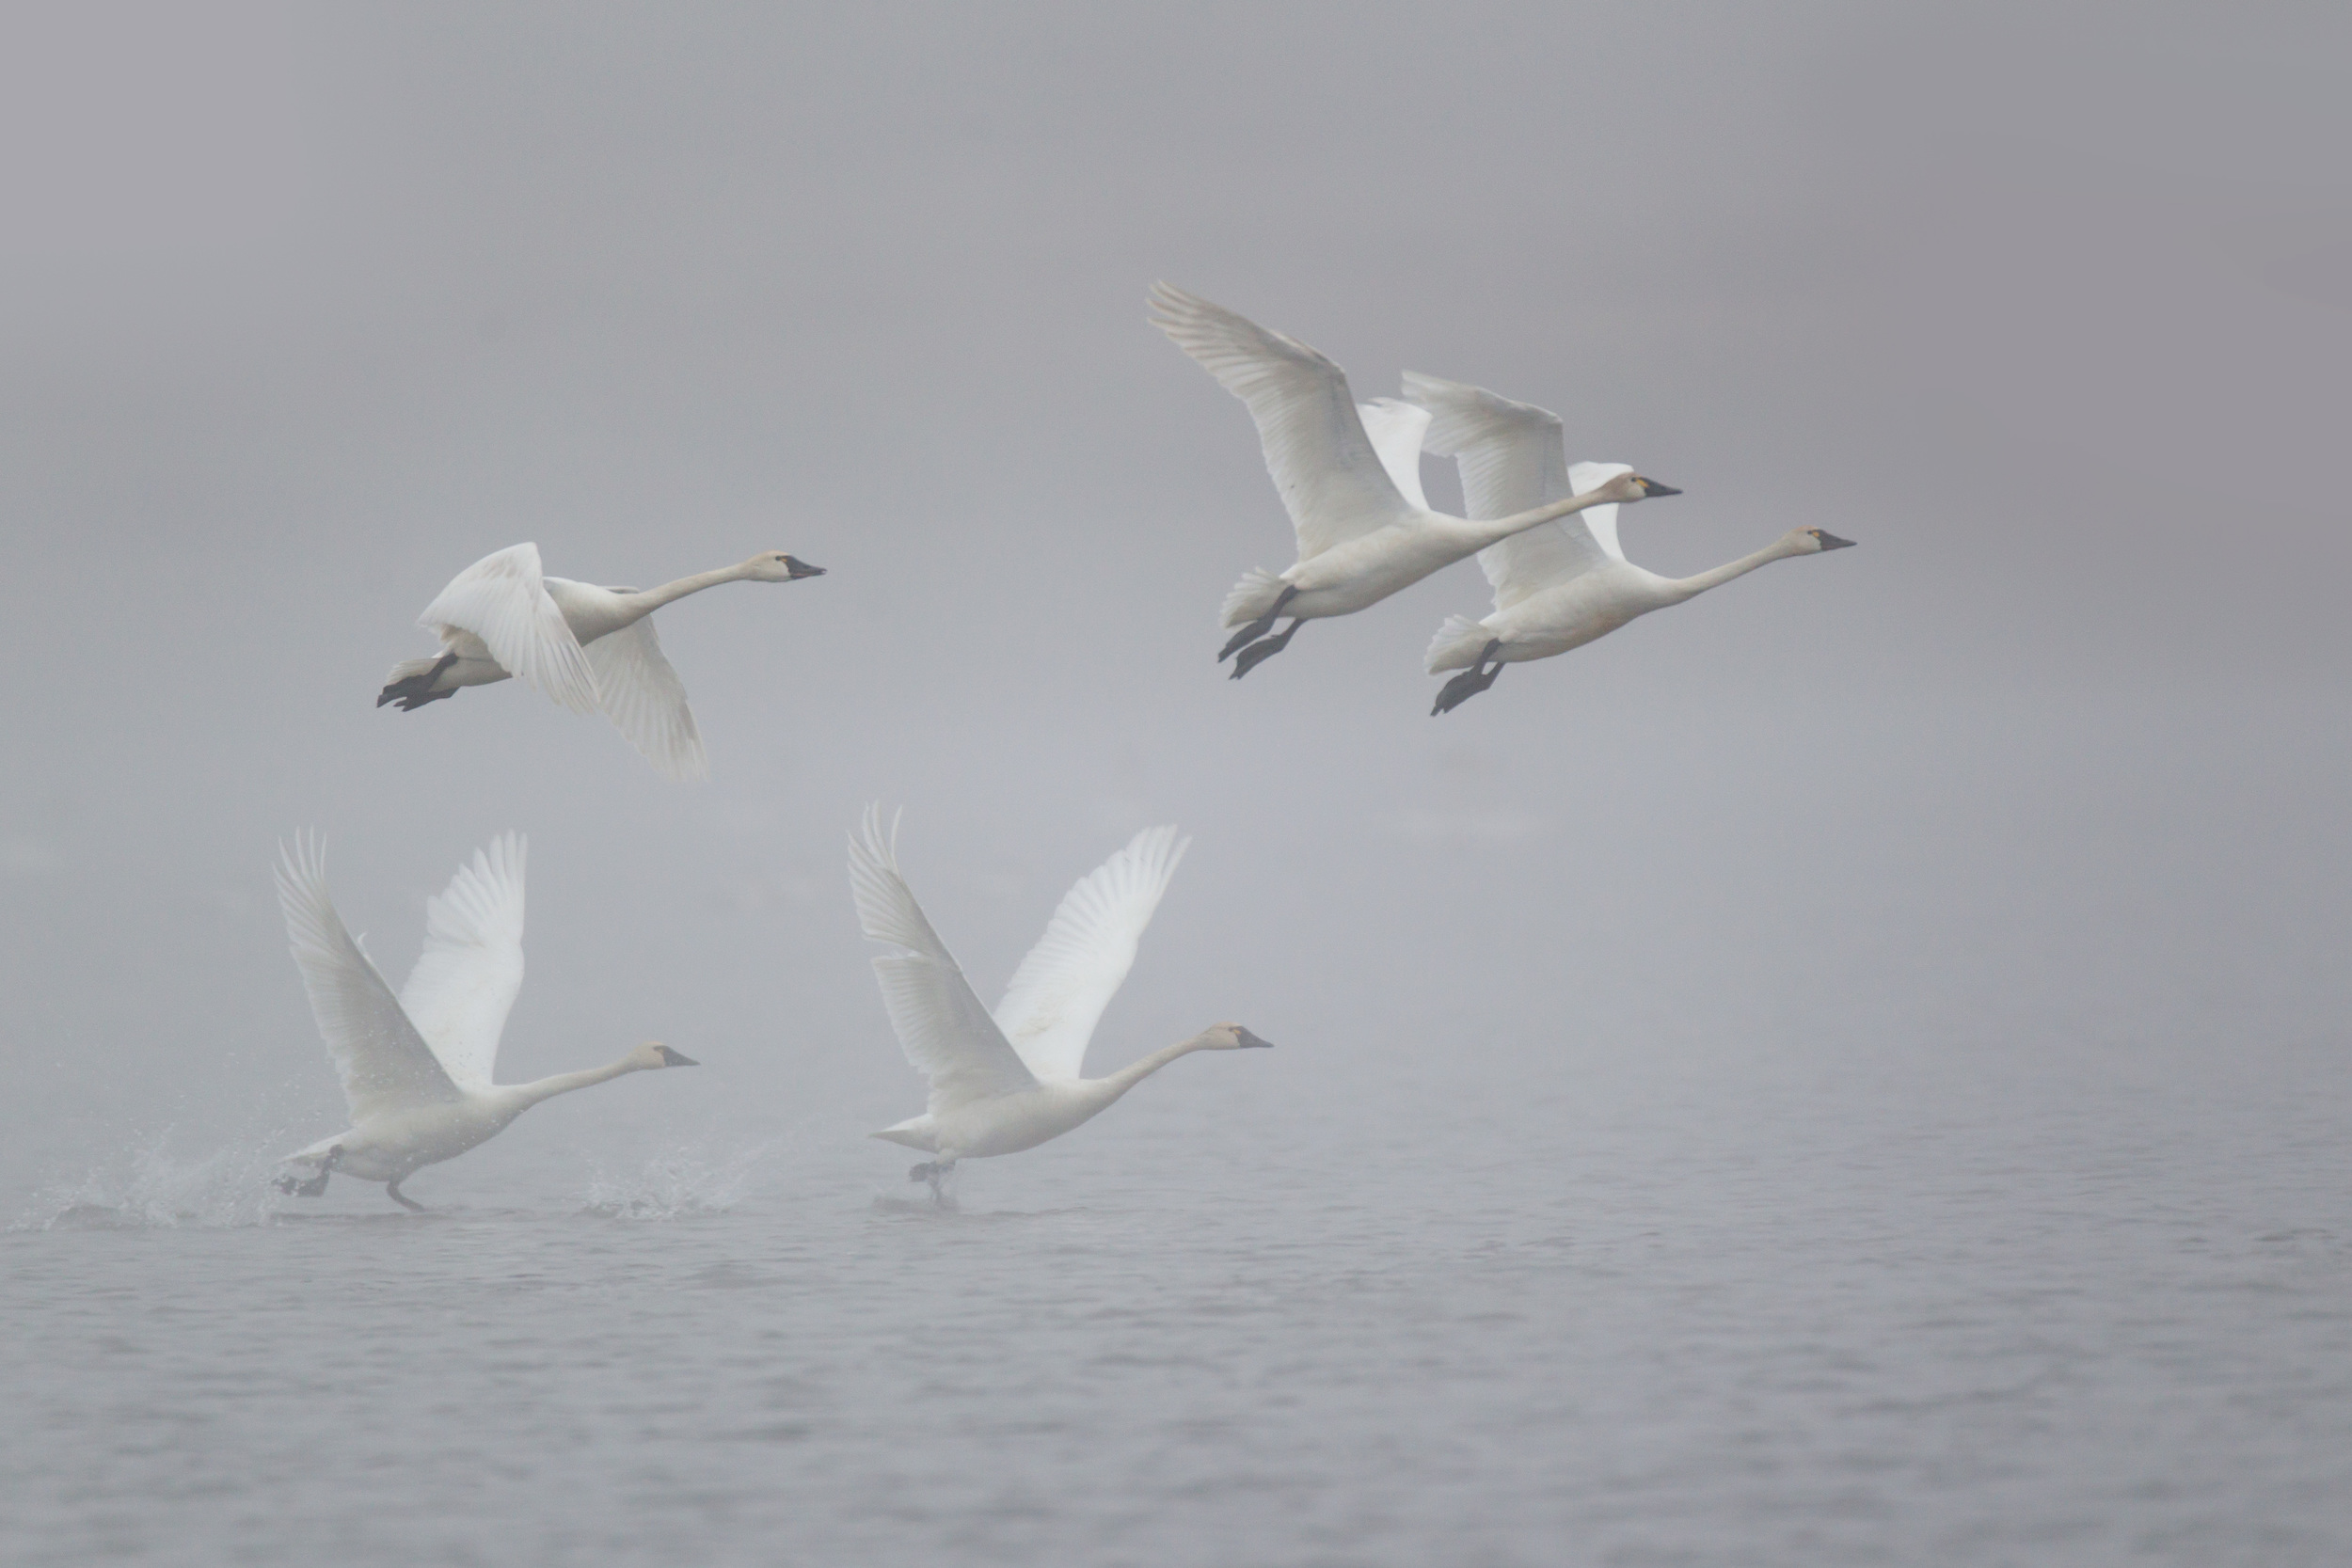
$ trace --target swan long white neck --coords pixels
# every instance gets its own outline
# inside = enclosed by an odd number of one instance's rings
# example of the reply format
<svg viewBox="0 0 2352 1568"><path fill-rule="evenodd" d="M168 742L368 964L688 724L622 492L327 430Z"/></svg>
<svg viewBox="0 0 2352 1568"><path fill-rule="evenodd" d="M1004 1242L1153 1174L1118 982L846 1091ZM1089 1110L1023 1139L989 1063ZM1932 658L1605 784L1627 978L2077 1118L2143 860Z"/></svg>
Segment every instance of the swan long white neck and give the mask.
<svg viewBox="0 0 2352 1568"><path fill-rule="evenodd" d="M688 576L658 587L619 596L631 623L677 599L729 581L741 580L746 574L747 564L739 564Z"/></svg>
<svg viewBox="0 0 2352 1568"><path fill-rule="evenodd" d="M1502 518L1486 521L1463 521L1456 524L1479 538L1481 549L1518 533L1605 501L1606 498L1597 489Z"/></svg>
<svg viewBox="0 0 2352 1568"><path fill-rule="evenodd" d="M1680 602L1775 561L1801 552L1788 538L1783 538L1755 552L1692 577L1662 579L1667 603Z"/></svg>
<svg viewBox="0 0 2352 1568"><path fill-rule="evenodd" d="M1116 1072L1086 1082L1101 1095L1105 1105L1115 1101L1137 1084L1179 1057L1208 1046L1208 1037L1205 1033L1155 1051Z"/></svg>
<svg viewBox="0 0 2352 1568"><path fill-rule="evenodd" d="M639 1069L640 1064L629 1055L606 1066L554 1075L520 1085L501 1086L502 1092L516 1098L525 1108L559 1095L602 1083Z"/></svg>

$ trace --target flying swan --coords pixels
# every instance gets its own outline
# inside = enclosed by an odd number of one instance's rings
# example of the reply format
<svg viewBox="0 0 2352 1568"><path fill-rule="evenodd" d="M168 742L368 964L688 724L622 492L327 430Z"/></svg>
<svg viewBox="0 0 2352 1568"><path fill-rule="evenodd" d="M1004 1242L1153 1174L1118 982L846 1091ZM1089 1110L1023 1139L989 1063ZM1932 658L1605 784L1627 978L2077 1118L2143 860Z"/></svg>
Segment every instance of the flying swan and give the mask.
<svg viewBox="0 0 2352 1568"><path fill-rule="evenodd" d="M895 857L896 824L885 836L877 805L850 844L850 879L864 935L895 950L873 960L889 1018L909 1061L930 1080L927 1112L870 1135L930 1153L935 1158L910 1169L909 1180L930 1181L934 1196L958 1161L1022 1151L1076 1128L1177 1057L1198 1051L1268 1047L1270 1043L1237 1023L1219 1023L1100 1079L1080 1077L1085 1052L1101 1014L1126 976L1145 930L1189 841L1178 839L1173 826L1147 829L1066 894L1040 942L1022 961L992 1019L929 922L900 874Z"/></svg>
<svg viewBox="0 0 2352 1568"><path fill-rule="evenodd" d="M1224 601L1222 626L1235 629L1218 660L1238 655L1232 676L1237 679L1287 645L1305 620L1353 614L1464 557L1584 508L1681 493L1627 470L1587 494L1544 497L1513 513L1473 521L1429 510L1419 480L1419 437L1427 420L1419 411L1393 403L1356 405L1342 370L1319 352L1162 281L1152 290L1152 322L1248 406L1259 431L1266 463L1296 531L1298 561L1279 576L1255 568L1242 578ZM1269 635L1282 615L1292 622L1279 636Z"/></svg>
<svg viewBox="0 0 2352 1568"><path fill-rule="evenodd" d="M497 1134L525 1110L548 1099L639 1070L699 1065L659 1042L647 1042L609 1066L505 1086L491 1082L501 1034L523 978L524 839L509 832L478 852L427 905L425 947L398 997L341 921L326 886L323 843L305 834L282 853L276 879L291 941L319 1029L343 1083L352 1127L290 1156L283 1163L310 1174L280 1177L278 1190L304 1196L321 1196L333 1173L387 1184L387 1196L414 1212L423 1207L401 1193L401 1182L422 1166L453 1159Z"/></svg>
<svg viewBox="0 0 2352 1568"><path fill-rule="evenodd" d="M783 581L824 575L823 570L780 551L764 552L734 566L691 576L650 590L600 587L543 574L535 543L522 543L493 553L458 574L425 609L418 623L440 637L442 653L396 664L375 705L396 704L405 712L454 695L457 689L516 677L576 713L603 712L637 750L667 776L684 782L707 777L707 758L682 684L661 652L650 616L654 610L689 594L731 581Z"/></svg>
<svg viewBox="0 0 2352 1568"><path fill-rule="evenodd" d="M1478 558L1495 593L1495 611L1481 621L1459 615L1448 618L1426 652L1427 672L1462 671L1440 689L1431 715L1446 712L1491 686L1504 664L1549 657L1597 639L1654 610L1674 605L1776 560L1847 547L1853 543L1815 528L1799 528L1756 552L1692 577L1671 579L1629 563L1618 539L1614 503L1519 532L1486 547ZM1424 439L1428 451L1455 456L1469 513L1474 517L1512 517L1569 494L1603 497L1629 472L1624 464L1566 463L1562 422L1549 411L1507 400L1483 388L1407 372L1403 378L1407 398L1432 415Z"/></svg>

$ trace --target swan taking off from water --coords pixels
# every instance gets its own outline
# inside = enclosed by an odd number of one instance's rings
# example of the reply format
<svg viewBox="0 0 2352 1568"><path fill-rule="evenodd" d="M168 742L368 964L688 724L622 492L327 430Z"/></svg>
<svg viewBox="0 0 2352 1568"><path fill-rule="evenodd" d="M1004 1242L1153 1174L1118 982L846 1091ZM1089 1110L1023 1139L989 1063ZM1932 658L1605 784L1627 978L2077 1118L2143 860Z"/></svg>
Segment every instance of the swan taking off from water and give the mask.
<svg viewBox="0 0 2352 1568"><path fill-rule="evenodd" d="M611 1065L512 1086L490 1081L502 1027L522 982L525 841L512 832L495 840L457 872L442 894L427 901L425 947L398 997L342 924L327 892L322 843L306 835L282 853L276 879L294 956L300 968L317 1024L342 1080L352 1127L287 1158L310 1176L280 1178L279 1190L310 1197L323 1193L332 1173L386 1183L389 1196L413 1211L423 1208L401 1193L400 1183L419 1168L453 1158L486 1140L540 1101L638 1070L699 1065L660 1043L647 1042Z"/></svg>
<svg viewBox="0 0 2352 1568"><path fill-rule="evenodd" d="M1145 830L1065 895L1041 939L1020 964L993 1019L930 924L899 872L895 856L895 829L885 837L877 805L849 847L852 888L864 935L895 950L873 960L892 1024L910 1062L930 1079L927 1113L870 1135L931 1153L934 1160L912 1167L910 1180L930 1181L934 1195L959 1159L1002 1155L1032 1148L1085 1123L1154 1071L1193 1051L1263 1048L1271 1044L1236 1023L1221 1023L1160 1050L1103 1079L1080 1077L1085 1052L1101 1014L1128 974L1139 941L1187 845L1171 826Z"/></svg>
<svg viewBox="0 0 2352 1568"><path fill-rule="evenodd" d="M1221 625L1237 629L1217 657L1238 657L1232 675L1236 679L1287 645L1305 620L1350 614L1495 543L1585 508L1680 493L1627 471L1585 494L1540 498L1514 513L1474 521L1431 511L1422 495L1416 441L1426 420L1404 405L1385 402L1358 408L1341 368L1311 348L1162 281L1152 290L1152 322L1248 406L1259 431L1266 463L1295 529L1298 562L1278 576L1254 568L1229 593ZM1292 620L1280 636L1270 635L1278 618Z"/></svg>
<svg viewBox="0 0 2352 1568"><path fill-rule="evenodd" d="M1446 620L1425 655L1428 673L1462 670L1440 689L1431 714L1447 712L1492 685L1503 664L1549 657L1590 641L1651 610L1674 605L1776 560L1847 547L1853 543L1815 528L1798 528L1759 551L1691 578L1668 578L1629 564L1618 541L1614 503L1517 533L1482 550L1479 560L1495 592L1495 611L1482 621L1456 615ZM1425 437L1427 451L1455 457L1468 510L1473 517L1514 517L1565 494L1602 495L1629 471L1622 464L1566 463L1563 427L1557 415L1466 385L1406 372L1406 395L1432 415Z"/></svg>
<svg viewBox="0 0 2352 1568"><path fill-rule="evenodd" d="M782 551L764 552L734 566L684 578L651 590L602 587L543 575L536 544L525 543L492 553L456 576L423 611L419 623L440 637L444 651L437 657L405 660L396 665L375 705L396 703L404 712L453 696L458 689L517 677L558 703L581 714L601 710L641 753L673 780L689 781L707 777L706 754L681 683L661 651L649 615L677 598L726 582L795 580L825 572Z"/></svg>

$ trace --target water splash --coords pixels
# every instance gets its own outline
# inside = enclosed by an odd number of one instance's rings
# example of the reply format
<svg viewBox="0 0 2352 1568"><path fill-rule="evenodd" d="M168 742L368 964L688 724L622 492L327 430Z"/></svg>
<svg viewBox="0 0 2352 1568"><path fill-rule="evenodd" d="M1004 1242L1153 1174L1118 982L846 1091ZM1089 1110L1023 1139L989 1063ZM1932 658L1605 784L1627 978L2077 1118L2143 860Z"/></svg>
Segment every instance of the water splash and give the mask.
<svg viewBox="0 0 2352 1568"><path fill-rule="evenodd" d="M764 1142L714 1160L687 1149L647 1159L636 1169L617 1171L598 1170L592 1176L584 1205L587 1212L604 1217L635 1220L668 1220L695 1215L722 1213L733 1209L748 1190L756 1166L771 1147Z"/></svg>
<svg viewBox="0 0 2352 1568"><path fill-rule="evenodd" d="M166 1129L142 1145L133 1145L103 1165L77 1178L56 1178L36 1192L11 1229L131 1229L190 1227L224 1227L272 1224L279 1212L282 1199L268 1183L276 1160L260 1146L225 1148L199 1157L184 1158L173 1150L171 1129Z"/></svg>

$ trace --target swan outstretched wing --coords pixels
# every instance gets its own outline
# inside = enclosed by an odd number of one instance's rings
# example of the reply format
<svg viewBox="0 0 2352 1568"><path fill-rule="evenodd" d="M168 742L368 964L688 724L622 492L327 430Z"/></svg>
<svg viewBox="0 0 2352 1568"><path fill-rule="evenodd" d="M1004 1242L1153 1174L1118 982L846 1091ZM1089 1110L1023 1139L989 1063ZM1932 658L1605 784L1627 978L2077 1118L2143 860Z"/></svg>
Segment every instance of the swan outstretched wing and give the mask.
<svg viewBox="0 0 2352 1568"><path fill-rule="evenodd" d="M1591 507L1571 515L1581 520L1607 554L1620 562L1627 560L1619 540L1617 526L1619 504L1613 502ZM1618 475L1632 472L1632 466L1622 463L1600 463L1585 461L1570 465L1568 471L1571 494L1581 495L1595 489Z"/></svg>
<svg viewBox="0 0 2352 1568"><path fill-rule="evenodd" d="M898 949L873 961L888 1014L910 1062L930 1081L930 1110L934 1116L970 1101L992 1099L1035 1086L1037 1080L985 1010L963 974L931 927L899 872L895 857L895 832L884 834L879 806L871 806L850 846L850 879L862 929L866 937Z"/></svg>
<svg viewBox="0 0 2352 1568"><path fill-rule="evenodd" d="M403 1010L389 985L347 930L333 905L326 880L323 843L306 834L282 852L276 878L293 954L302 974L316 1022L340 1073L355 1124L385 1113L454 1101L460 1098L457 1086Z"/></svg>
<svg viewBox="0 0 2352 1568"><path fill-rule="evenodd" d="M663 655L650 615L586 644L585 651L594 673L596 695L604 713L637 750L669 778L682 782L702 781L709 776L705 750L681 681Z"/></svg>
<svg viewBox="0 0 2352 1568"><path fill-rule="evenodd" d="M1141 934L1148 926L1189 842L1171 825L1146 830L1070 890L1057 910L1042 938L1022 961L994 1013L996 1022L1032 1073L1041 1079L1078 1077L1089 1039L1104 1008L1130 971Z"/></svg>
<svg viewBox="0 0 2352 1568"><path fill-rule="evenodd" d="M1416 509L1428 510L1420 467L1422 449L1432 417L1427 409L1403 400L1380 398L1358 405L1359 415L1382 467L1406 500Z"/></svg>
<svg viewBox="0 0 2352 1568"><path fill-rule="evenodd" d="M1407 397L1432 413L1425 443L1430 451L1456 458L1469 517L1479 521L1502 518L1567 498L1606 480L1608 473L1578 486L1565 462L1564 430L1558 416L1534 405L1517 403L1477 387L1408 372L1403 378ZM1574 578L1612 557L1624 559L1616 542L1613 508L1593 508L1516 534L1480 551L1479 561L1495 591L1497 610L1507 609L1534 594ZM1610 514L1603 526L1589 521L1604 509Z"/></svg>
<svg viewBox="0 0 2352 1568"><path fill-rule="evenodd" d="M564 705L582 714L596 712L597 695L590 662L545 586L536 544L523 543L485 557L453 578L420 616L420 624L437 632L449 627L474 635L507 673Z"/></svg>
<svg viewBox="0 0 2352 1568"><path fill-rule="evenodd" d="M427 901L425 945L401 993L399 1006L453 1081L471 1089L490 1086L503 1025L522 985L526 840L510 832L499 836L458 870L444 891Z"/></svg>
<svg viewBox="0 0 2352 1568"><path fill-rule="evenodd" d="M1417 515L1376 454L1340 368L1314 349L1162 281L1152 288L1152 322L1247 404L1259 430L1266 464L1294 524L1302 561L1392 523L1408 522Z"/></svg>

